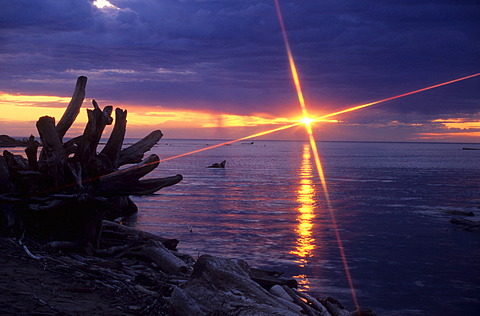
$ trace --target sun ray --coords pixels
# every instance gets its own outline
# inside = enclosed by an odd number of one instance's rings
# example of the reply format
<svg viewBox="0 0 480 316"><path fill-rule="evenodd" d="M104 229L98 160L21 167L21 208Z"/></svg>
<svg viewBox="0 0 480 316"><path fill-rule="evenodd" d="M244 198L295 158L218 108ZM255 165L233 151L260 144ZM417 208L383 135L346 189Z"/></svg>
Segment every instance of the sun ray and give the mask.
<svg viewBox="0 0 480 316"><path fill-rule="evenodd" d="M318 117L313 118L308 116L308 112L302 119L295 121L296 123L257 133L246 136L233 140L228 141L186 153L166 158L160 160L160 162L174 159L216 148L234 143L240 141L266 135L301 125L308 126L315 122L319 122L323 121L327 118L354 111L384 102L404 97L425 91L460 81L472 78L480 75L479 73L459 78L438 84L398 95L380 100L361 105L351 107L340 111L334 112ZM303 113L303 108L306 109L303 97L303 93L299 100L300 104L303 104L302 111ZM309 137L309 142L314 144L316 150L315 141L311 142ZM320 161L319 157L315 159ZM308 128L306 133L309 134ZM301 86L299 86L301 92ZM298 78L298 73L296 77Z"/></svg>
<svg viewBox="0 0 480 316"><path fill-rule="evenodd" d="M303 124L303 122L299 122L292 124L261 132L233 140L228 141L206 147L186 153L166 158L160 160L160 162L162 162L178 158L197 153L227 145L241 141L270 134L276 132L294 127Z"/></svg>
<svg viewBox="0 0 480 316"><path fill-rule="evenodd" d="M337 224L335 218L328 191L324 173L312 129L311 125L312 119L309 117L305 102L297 69L290 47L280 7L278 0L275 0L275 4L278 17L290 66L290 68L303 116L302 122L305 126L310 144L314 157L315 164L318 175L320 179L326 201L327 206L335 233L337 243L344 268L344 269L349 285L353 302L357 309L359 306L358 301L350 272L350 270Z"/></svg>
<svg viewBox="0 0 480 316"><path fill-rule="evenodd" d="M416 90L394 96L383 99L376 101L360 105L351 107L343 110L327 114L322 116L315 119L315 121L319 121L323 119L354 111L362 109L371 106L408 96L429 90L440 87L457 82L476 77L480 75L480 73L477 73L470 75L448 81Z"/></svg>

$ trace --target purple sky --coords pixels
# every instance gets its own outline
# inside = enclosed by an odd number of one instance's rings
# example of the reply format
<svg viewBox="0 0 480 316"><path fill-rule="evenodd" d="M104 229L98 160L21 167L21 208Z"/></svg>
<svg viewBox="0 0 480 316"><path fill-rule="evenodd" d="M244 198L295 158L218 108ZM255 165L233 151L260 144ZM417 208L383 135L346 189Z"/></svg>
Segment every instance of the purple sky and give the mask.
<svg viewBox="0 0 480 316"><path fill-rule="evenodd" d="M284 117L299 111L280 28L273 1L225 0L218 1L202 0L110 0L117 8L100 9L92 5L93 0L0 0L0 91L13 93L70 96L77 76L89 76L88 97L148 106L211 111L241 115L261 113ZM302 83L307 105L311 112L333 112L347 107L381 99L475 73L480 72L480 5L479 1L367 0L327 0L323 1L293 0L280 1L285 24ZM353 140L352 136L343 135L364 127L359 140L377 135L380 127L393 141L403 128L415 133L410 124L422 124L437 119L461 118L478 122L480 115L480 76L444 87L348 115L348 121L327 128L339 139ZM437 127L431 124L421 130L435 132Z"/></svg>

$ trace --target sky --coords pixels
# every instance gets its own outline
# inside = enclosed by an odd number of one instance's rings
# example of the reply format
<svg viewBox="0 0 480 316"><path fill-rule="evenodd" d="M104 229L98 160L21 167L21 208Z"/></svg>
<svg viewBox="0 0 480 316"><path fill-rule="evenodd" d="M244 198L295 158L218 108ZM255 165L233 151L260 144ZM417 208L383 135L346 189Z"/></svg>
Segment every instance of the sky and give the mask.
<svg viewBox="0 0 480 316"><path fill-rule="evenodd" d="M92 108L91 101L95 98L101 107L111 105L128 110L127 137L141 137L156 129L162 130L165 138L235 139L291 123L302 115L292 77L274 0L35 0L0 0L0 133L15 136L37 135L34 125L39 116L48 115L59 119L70 99L78 76L88 76L86 99L77 123L67 135L76 136L82 132L86 121L86 108ZM480 3L475 0L362 0L279 0L288 39L298 72L309 115L315 117L383 99L480 72ZM317 140L352 141L411 141L480 142L480 76L333 117L330 122L315 122L313 129ZM263 139L305 139L305 129L298 127L267 135Z"/></svg>

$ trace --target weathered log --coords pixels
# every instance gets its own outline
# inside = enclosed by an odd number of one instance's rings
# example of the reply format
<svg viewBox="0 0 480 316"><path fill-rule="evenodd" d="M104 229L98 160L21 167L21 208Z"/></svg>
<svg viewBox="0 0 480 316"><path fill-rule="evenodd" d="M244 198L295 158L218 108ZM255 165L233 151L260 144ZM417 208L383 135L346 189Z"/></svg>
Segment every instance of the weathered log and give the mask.
<svg viewBox="0 0 480 316"><path fill-rule="evenodd" d="M145 246L138 250L131 253L141 257L146 258L152 261L163 271L168 274L179 275L185 275L189 272L186 263L177 257L173 254L160 242L152 240L149 240Z"/></svg>
<svg viewBox="0 0 480 316"><path fill-rule="evenodd" d="M299 315L298 309L289 302L272 295L260 286L249 277L249 266L244 260L219 258L207 255L202 255L195 264L194 271L190 280L180 287L174 289L171 300L173 315L273 315Z"/></svg>
<svg viewBox="0 0 480 316"><path fill-rule="evenodd" d="M28 161L20 155L15 155L6 150L4 150L3 155L4 158L9 170L12 171L24 171L28 170Z"/></svg>
<svg viewBox="0 0 480 316"><path fill-rule="evenodd" d="M315 313L313 309L309 306L298 296L296 294L291 288L285 285L282 286L282 287L288 295L292 298L295 303L301 307L305 314L309 315L310 316L315 316Z"/></svg>
<svg viewBox="0 0 480 316"><path fill-rule="evenodd" d="M60 187L64 182L64 171L66 162L66 158L61 141L55 129L55 120L53 117L43 116L37 121L36 125L42 141L42 150L40 155L40 159L38 163L40 172L47 178L44 181L46 187Z"/></svg>
<svg viewBox="0 0 480 316"><path fill-rule="evenodd" d="M249 274L250 278L267 290L270 290L271 287L275 285L286 285L290 287L297 288L298 284L296 280L292 278L287 278L281 277L282 273L274 271L269 271L256 268L251 268Z"/></svg>
<svg viewBox="0 0 480 316"><path fill-rule="evenodd" d="M76 152L74 158L77 161L81 161L84 167L90 164L90 159L94 159L97 152L97 147L100 140L102 136L103 131L107 125L112 124L112 119L110 116L113 108L110 106L106 106L103 111L99 109L97 102L93 99L94 109L92 110L87 110L88 118L88 122L83 133L83 137L79 143L79 147ZM97 177L98 175L92 175Z"/></svg>
<svg viewBox="0 0 480 316"><path fill-rule="evenodd" d="M285 291L281 285L276 284L270 288L269 292L274 295L285 300L292 302L294 301L292 297Z"/></svg>
<svg viewBox="0 0 480 316"><path fill-rule="evenodd" d="M71 100L66 109L62 117L57 124L56 129L58 135L60 139L62 139L75 120L79 113L85 96L85 90L87 81L87 77L81 76L77 79L76 86Z"/></svg>
<svg viewBox="0 0 480 316"><path fill-rule="evenodd" d="M325 306L324 306L315 298L309 295L308 293L299 291L298 290L294 290L296 294L306 300L308 304L309 304L318 311L319 315L320 316L331 316L331 315L328 311Z"/></svg>
<svg viewBox="0 0 480 316"><path fill-rule="evenodd" d="M159 156L152 154L140 163L130 167L116 171L100 177L99 180L98 193L106 195L130 195L129 188L136 185L139 179L155 169L159 163Z"/></svg>
<svg viewBox="0 0 480 316"><path fill-rule="evenodd" d="M29 207L31 210L40 211L50 211L59 210L64 208L70 204L70 202L66 200L62 199L58 200L54 200L50 201L46 204L30 204Z"/></svg>
<svg viewBox="0 0 480 316"><path fill-rule="evenodd" d="M103 154L109 158L113 165L113 168L119 168L120 152L121 152L126 130L127 119L127 110L123 110L118 108L115 111L115 123L113 129L109 138L105 146L101 152Z"/></svg>
<svg viewBox="0 0 480 316"><path fill-rule="evenodd" d="M79 148L81 143L83 140L83 135L81 135L66 141L68 142L63 143L63 147L65 152L66 157L70 157L70 155L75 154L78 149Z"/></svg>
<svg viewBox="0 0 480 316"><path fill-rule="evenodd" d="M153 194L157 191L165 187L171 186L176 184L182 180L183 176L179 174L178 175L162 178L155 178L143 180L139 180L138 182L129 184L129 186L124 188L119 192L125 191L124 195L125 194L140 196Z"/></svg>
<svg viewBox="0 0 480 316"><path fill-rule="evenodd" d="M126 164L137 163L143 159L144 153L151 149L161 138L163 135L160 130L155 130L145 137L134 144L120 151L119 166Z"/></svg>
<svg viewBox="0 0 480 316"><path fill-rule="evenodd" d="M83 184L82 175L82 167L81 163L77 162L68 162L67 165L70 177L68 182L70 186L74 186L75 188L78 192L82 192L84 188Z"/></svg>
<svg viewBox="0 0 480 316"><path fill-rule="evenodd" d="M14 188L13 184L11 183L10 178L8 167L6 161L4 157L0 155L0 194L9 193L9 192L13 192Z"/></svg>
<svg viewBox="0 0 480 316"><path fill-rule="evenodd" d="M28 138L27 146L25 149L25 154L26 152L28 162L29 170L33 170L34 171L38 170L38 166L37 153L39 145L39 142L35 140L34 136L32 135Z"/></svg>
<svg viewBox="0 0 480 316"><path fill-rule="evenodd" d="M62 144L64 136L77 117L85 97L86 77L79 77L71 100L57 126L54 118L46 116L39 118L36 125L42 142L42 150L37 161L37 152L39 144L31 135L25 151L28 159L6 152L0 158L0 203L7 217L11 214L21 217L29 234L46 239L69 242L82 247L88 244L95 244L98 239L102 219L130 215L139 209L130 198L131 194L151 194L160 189L177 183L183 179L181 175L164 178L139 180L157 167L159 163L158 155L151 155L142 161L145 152L154 146L162 136L161 131L155 131L133 145L123 150L122 147L125 135L127 111L116 109L116 121L111 135L101 153L96 152L105 127L113 122L111 115L113 107L107 105L102 111L94 99L93 110L87 109L88 121L82 135ZM128 168L117 170L122 163L138 163Z"/></svg>
<svg viewBox="0 0 480 316"><path fill-rule="evenodd" d="M107 220L102 220L103 230L103 234L107 234L112 232L116 233L120 233L124 235L124 240L135 241L141 241L145 242L149 240L152 240L160 242L169 250L176 250L179 241L176 239L169 239L158 236L154 234L143 231L138 230Z"/></svg>
<svg viewBox="0 0 480 316"><path fill-rule="evenodd" d="M325 306L329 313L333 316L350 316L350 312L349 312L344 308L342 304L335 299L331 297L326 298L328 299L322 300L321 301L322 305Z"/></svg>

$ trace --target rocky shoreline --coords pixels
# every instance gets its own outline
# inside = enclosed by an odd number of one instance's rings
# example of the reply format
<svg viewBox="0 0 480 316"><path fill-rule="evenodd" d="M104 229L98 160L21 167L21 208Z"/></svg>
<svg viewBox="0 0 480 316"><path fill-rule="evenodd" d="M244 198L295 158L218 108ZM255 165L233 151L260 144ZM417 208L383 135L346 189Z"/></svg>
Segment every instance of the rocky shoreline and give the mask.
<svg viewBox="0 0 480 316"><path fill-rule="evenodd" d="M280 273L252 268L244 260L221 258L205 255L195 259L176 250L178 240L166 239L112 222L104 221L100 249L61 250L71 245L56 242L44 244L33 240L1 237L2 276L0 283L0 314L5 315L31 314L54 315L69 315L82 313L95 314L134 315L231 315L360 315L359 311L348 311L333 298L318 299L297 290L295 279L282 277ZM370 310L362 310L361 315L374 315Z"/></svg>
<svg viewBox="0 0 480 316"><path fill-rule="evenodd" d="M0 147L26 147L28 144L28 140L26 139L19 140L11 137L7 135L0 135Z"/></svg>

